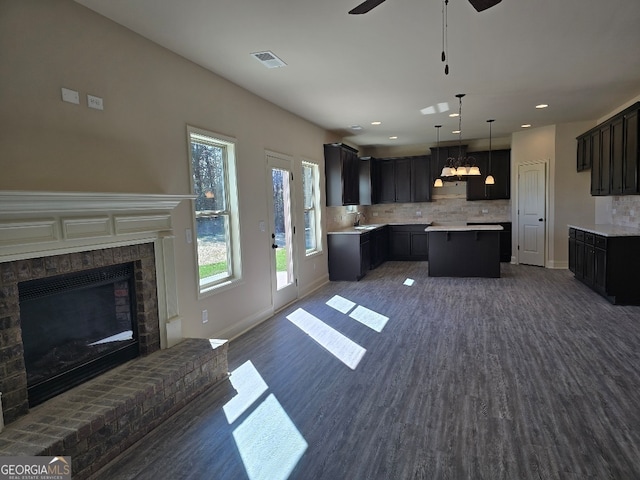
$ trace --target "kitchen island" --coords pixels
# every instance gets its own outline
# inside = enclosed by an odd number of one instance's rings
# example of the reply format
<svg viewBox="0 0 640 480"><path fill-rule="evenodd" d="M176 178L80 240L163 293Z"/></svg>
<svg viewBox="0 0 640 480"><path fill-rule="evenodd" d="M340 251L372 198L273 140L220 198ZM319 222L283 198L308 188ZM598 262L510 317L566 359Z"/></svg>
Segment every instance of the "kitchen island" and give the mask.
<svg viewBox="0 0 640 480"><path fill-rule="evenodd" d="M438 225L425 228L429 236L428 275L435 277L500 277L500 233L504 228L499 225Z"/></svg>

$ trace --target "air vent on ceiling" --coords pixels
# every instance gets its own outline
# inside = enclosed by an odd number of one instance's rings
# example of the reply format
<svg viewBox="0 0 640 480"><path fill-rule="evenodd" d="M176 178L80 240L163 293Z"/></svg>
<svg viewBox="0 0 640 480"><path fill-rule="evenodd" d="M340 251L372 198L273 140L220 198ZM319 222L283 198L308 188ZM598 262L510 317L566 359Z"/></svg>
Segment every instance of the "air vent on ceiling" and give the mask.
<svg viewBox="0 0 640 480"><path fill-rule="evenodd" d="M276 56L273 52L269 51L265 51L261 52L257 52L250 54L255 58L261 62L262 64L268 68L275 68L282 67L286 66L286 63Z"/></svg>

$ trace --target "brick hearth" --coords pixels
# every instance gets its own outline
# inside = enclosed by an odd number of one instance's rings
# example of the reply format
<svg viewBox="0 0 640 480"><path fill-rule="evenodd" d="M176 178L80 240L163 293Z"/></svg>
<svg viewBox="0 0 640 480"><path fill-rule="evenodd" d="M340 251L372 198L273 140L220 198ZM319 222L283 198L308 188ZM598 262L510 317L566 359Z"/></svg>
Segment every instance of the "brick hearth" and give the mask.
<svg viewBox="0 0 640 480"><path fill-rule="evenodd" d="M73 478L84 480L183 407L197 395L217 384L223 384L228 375L227 341L200 339L186 339L174 347L132 360L58 396L32 409L29 414L15 421L0 434L0 456L46 455L71 456Z"/></svg>

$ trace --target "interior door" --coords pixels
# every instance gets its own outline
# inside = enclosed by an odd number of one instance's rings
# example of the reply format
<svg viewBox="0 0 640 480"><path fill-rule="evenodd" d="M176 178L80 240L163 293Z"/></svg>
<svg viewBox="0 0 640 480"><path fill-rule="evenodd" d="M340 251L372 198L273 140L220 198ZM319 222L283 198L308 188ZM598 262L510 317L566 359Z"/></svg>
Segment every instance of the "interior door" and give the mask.
<svg viewBox="0 0 640 480"><path fill-rule="evenodd" d="M526 165L519 165L518 170L518 246L518 263L539 266L545 266L546 213L546 163L541 163Z"/></svg>
<svg viewBox="0 0 640 480"><path fill-rule="evenodd" d="M272 154L267 154L267 160L268 176L271 180L269 191L269 213L270 237L272 298L274 310L278 310L295 300L298 294L295 273L294 237L295 231L292 212L293 189L291 160Z"/></svg>

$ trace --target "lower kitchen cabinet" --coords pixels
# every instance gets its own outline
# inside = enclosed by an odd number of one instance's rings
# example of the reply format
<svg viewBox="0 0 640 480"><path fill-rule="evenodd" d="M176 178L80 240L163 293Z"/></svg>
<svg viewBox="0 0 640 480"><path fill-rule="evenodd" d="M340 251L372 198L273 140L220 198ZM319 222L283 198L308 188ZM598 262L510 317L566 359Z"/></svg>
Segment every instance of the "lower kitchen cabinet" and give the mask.
<svg viewBox="0 0 640 480"><path fill-rule="evenodd" d="M425 230L428 225L424 224L408 224L404 225L389 225L389 260L417 260L426 261L428 258L428 235Z"/></svg>
<svg viewBox="0 0 640 480"><path fill-rule="evenodd" d="M595 232L586 231L578 228L569 227L569 268L574 274L575 278L584 283L614 304L640 305L640 291L637 287L640 280L640 257L637 253L640 249L640 236L628 235L621 236L609 235L602 235Z"/></svg>
<svg viewBox="0 0 640 480"><path fill-rule="evenodd" d="M512 252L512 222L467 222L468 225L501 225L504 229L499 233L500 241L500 262L511 262Z"/></svg>
<svg viewBox="0 0 640 480"><path fill-rule="evenodd" d="M334 233L327 236L328 245L329 279L332 281L338 281L342 280L355 281L360 280L370 268L371 259L370 254L370 232L362 233Z"/></svg>
<svg viewBox="0 0 640 480"><path fill-rule="evenodd" d="M388 226L384 226L367 231L344 233L333 233L328 235L329 279L333 281L343 280L356 281L364 277L369 270L377 267L387 260L388 244Z"/></svg>

